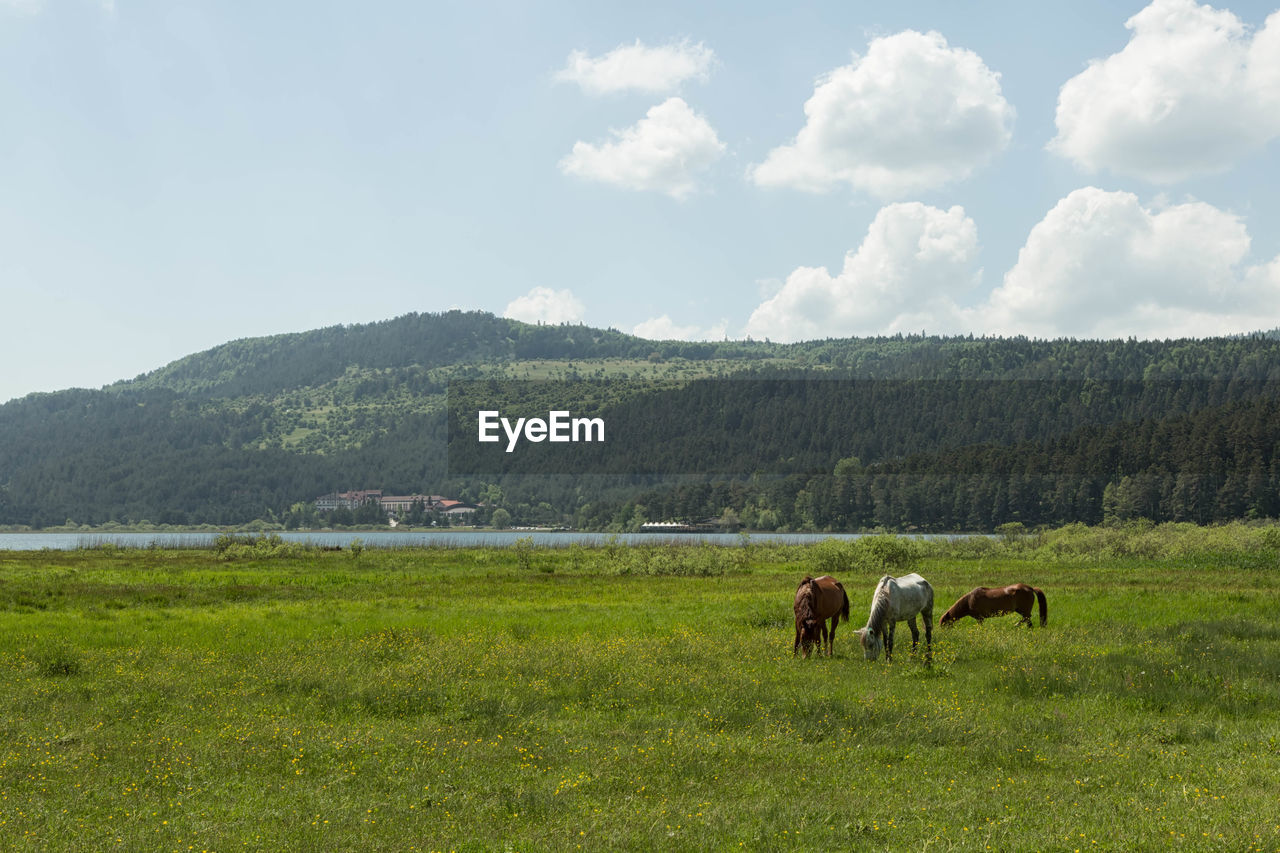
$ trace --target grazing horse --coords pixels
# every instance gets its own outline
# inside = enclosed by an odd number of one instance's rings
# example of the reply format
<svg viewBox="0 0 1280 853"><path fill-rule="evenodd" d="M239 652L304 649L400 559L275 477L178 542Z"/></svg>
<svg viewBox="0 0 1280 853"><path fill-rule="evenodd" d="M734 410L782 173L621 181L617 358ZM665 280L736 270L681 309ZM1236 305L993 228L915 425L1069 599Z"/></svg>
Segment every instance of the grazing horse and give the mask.
<svg viewBox="0 0 1280 853"><path fill-rule="evenodd" d="M980 623L987 617L1016 612L1021 616L1018 625L1025 623L1028 628L1032 628L1031 614L1034 601L1038 599L1041 628L1047 624L1047 602L1043 590L1022 583L1018 583L1000 588L977 587L959 598L940 618L941 627L950 627L954 622L967 616L971 616Z"/></svg>
<svg viewBox="0 0 1280 853"><path fill-rule="evenodd" d="M874 593L868 621L865 627L857 631L866 660L876 660L882 647L887 660L891 660L895 627L898 621L907 620L913 637L912 650L916 649L919 637L916 621L916 614L922 615L925 628L926 648L926 662L931 663L932 618L934 597L932 587L922 576L913 573L897 578L886 575L879 582Z"/></svg>
<svg viewBox="0 0 1280 853"><path fill-rule="evenodd" d="M832 655L836 629L842 615L847 621L849 616L849 600L842 585L829 575L816 578L807 575L800 583L795 593L794 608L796 629L793 655L803 647L804 658L808 658L813 645L819 644L819 655L825 650L828 656ZM826 623L827 618L832 619L829 634Z"/></svg>

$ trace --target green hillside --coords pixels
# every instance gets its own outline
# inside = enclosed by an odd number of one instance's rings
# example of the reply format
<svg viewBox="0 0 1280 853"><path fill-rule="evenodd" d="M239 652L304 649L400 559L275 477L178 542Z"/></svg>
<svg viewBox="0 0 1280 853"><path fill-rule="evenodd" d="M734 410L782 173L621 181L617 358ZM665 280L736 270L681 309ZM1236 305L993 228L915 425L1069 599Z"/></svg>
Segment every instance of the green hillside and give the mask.
<svg viewBox="0 0 1280 853"><path fill-rule="evenodd" d="M286 520L291 508L328 491L363 488L477 498L499 495L512 520L620 530L646 519L721 517L726 509L751 526L799 529L989 529L1009 521L1038 524L1139 516L1200 521L1276 516L1280 467L1273 406L1280 395L1280 342L1270 335L1191 341L1092 341L916 337L828 340L786 345L764 342L657 342L579 325L530 325L478 312L453 312L232 342L103 389L38 394L0 406L0 524L45 527L71 521L240 524L255 519ZM540 400L586 405L581 388L593 387L590 406L609 415L612 438L602 447L575 449L575 467L530 453L504 470L468 472L449 453L447 391L461 380L492 380L498 389L542 379Z"/></svg>

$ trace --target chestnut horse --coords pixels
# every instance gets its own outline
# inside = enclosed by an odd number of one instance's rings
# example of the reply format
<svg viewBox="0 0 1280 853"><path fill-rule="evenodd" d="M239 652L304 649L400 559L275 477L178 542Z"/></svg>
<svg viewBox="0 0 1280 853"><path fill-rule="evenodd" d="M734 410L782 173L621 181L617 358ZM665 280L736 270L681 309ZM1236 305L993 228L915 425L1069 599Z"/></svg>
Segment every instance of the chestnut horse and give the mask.
<svg viewBox="0 0 1280 853"><path fill-rule="evenodd" d="M806 575L797 588L793 604L796 629L793 655L803 647L804 658L808 658L813 645L819 644L819 654L825 651L828 656L833 655L834 636L841 617L849 618L849 600L842 585L829 575L816 578ZM826 621L829 617L832 622L828 633Z"/></svg>
<svg viewBox="0 0 1280 853"><path fill-rule="evenodd" d="M941 616L940 625L946 627L967 616L971 616L980 623L987 617L1016 612L1021 616L1018 625L1025 623L1028 628L1032 627L1031 615L1034 601L1038 599L1041 628L1047 624L1047 602L1043 590L1022 583L999 588L977 587L961 597Z"/></svg>
<svg viewBox="0 0 1280 853"><path fill-rule="evenodd" d="M926 663L931 665L932 620L934 598L932 586L920 575L913 573L898 578L883 576L875 589L867 625L856 632L859 636L865 659L874 661L883 647L887 661L891 660L896 622L906 620L912 633L912 650L916 649L919 637L916 621L917 614L921 615L924 623L926 642Z"/></svg>

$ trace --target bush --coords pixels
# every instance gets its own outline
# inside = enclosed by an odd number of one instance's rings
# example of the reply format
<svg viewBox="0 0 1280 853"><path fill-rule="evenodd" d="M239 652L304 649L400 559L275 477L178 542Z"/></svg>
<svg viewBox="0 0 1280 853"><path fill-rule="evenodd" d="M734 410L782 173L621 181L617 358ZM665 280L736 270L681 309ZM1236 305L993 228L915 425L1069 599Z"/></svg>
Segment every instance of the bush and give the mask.
<svg viewBox="0 0 1280 853"><path fill-rule="evenodd" d="M896 576L911 573L925 552L925 546L920 542L910 538L891 535L876 535L850 540L827 539L808 549L808 573L815 576L828 575L839 578L850 573L869 575L879 578L886 574Z"/></svg>
<svg viewBox="0 0 1280 853"><path fill-rule="evenodd" d="M686 544L635 545L623 548L610 562L614 573L624 575L635 574L655 576L682 576L699 577L722 576L730 573L741 574L749 572L749 554L745 549L704 543Z"/></svg>
<svg viewBox="0 0 1280 853"><path fill-rule="evenodd" d="M838 577L842 574L847 573L856 561L854 542L832 539L827 539L811 547L811 562L812 568L809 573L816 577L826 575Z"/></svg>
<svg viewBox="0 0 1280 853"><path fill-rule="evenodd" d="M214 540L214 550L221 559L229 561L239 559L260 559L294 557L303 556L309 548L305 543L286 542L277 534L273 533L268 535L253 536L249 535L221 534Z"/></svg>
<svg viewBox="0 0 1280 853"><path fill-rule="evenodd" d="M534 541L532 536L523 536L516 539L511 546L516 555L517 562L522 570L527 571L532 568L532 554L534 547Z"/></svg>
<svg viewBox="0 0 1280 853"><path fill-rule="evenodd" d="M900 575L910 573L919 562L923 549L918 540L893 535L879 535L861 538L854 541L856 566L860 569L878 575Z"/></svg>
<svg viewBox="0 0 1280 853"><path fill-rule="evenodd" d="M1088 562L1129 559L1146 560L1212 560L1264 567L1274 566L1280 555L1280 527L1273 523L1263 524L1239 522L1205 527L1189 523L1154 523L1145 519L1136 519L1115 525L1091 527L1077 523L1031 535L1003 536L999 539L978 537L931 544L931 552L939 556L963 559L978 559L988 556L1025 556L1056 560L1071 559Z"/></svg>

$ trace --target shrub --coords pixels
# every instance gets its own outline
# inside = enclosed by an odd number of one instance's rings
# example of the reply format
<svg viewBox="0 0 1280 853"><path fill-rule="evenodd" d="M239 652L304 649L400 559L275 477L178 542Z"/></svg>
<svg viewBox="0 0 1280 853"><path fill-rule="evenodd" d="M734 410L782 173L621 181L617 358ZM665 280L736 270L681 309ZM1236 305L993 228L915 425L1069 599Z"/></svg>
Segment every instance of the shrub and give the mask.
<svg viewBox="0 0 1280 853"><path fill-rule="evenodd" d="M277 534L273 534L256 536L248 535L220 534L214 541L214 550L222 560L280 558L301 556L310 548L305 543L287 542Z"/></svg>
<svg viewBox="0 0 1280 853"><path fill-rule="evenodd" d="M704 543L693 544L635 545L622 549L619 557L612 565L614 573L622 575L634 574L656 576L693 576L700 577L719 576L731 573L743 573L750 571L744 561L743 549Z"/></svg>
<svg viewBox="0 0 1280 853"><path fill-rule="evenodd" d="M910 538L891 535L864 536L851 541L828 539L808 548L807 572L815 576L828 575L838 577L852 573L871 575L878 578L887 574L896 576L910 573L918 563L927 548L920 542Z"/></svg>
<svg viewBox="0 0 1280 853"><path fill-rule="evenodd" d="M900 575L910 573L919 562L923 549L918 541L904 537L888 535L878 535L860 538L854 541L854 552L855 566L861 571L877 575Z"/></svg>
<svg viewBox="0 0 1280 853"><path fill-rule="evenodd" d="M811 548L812 567L811 574L815 576L829 575L838 577L849 570L856 563L855 542L845 541L834 539L826 539Z"/></svg>
<svg viewBox="0 0 1280 853"><path fill-rule="evenodd" d="M518 564L521 569L527 571L532 568L532 554L534 547L534 541L532 536L523 536L516 539L512 545L512 549L515 553Z"/></svg>

